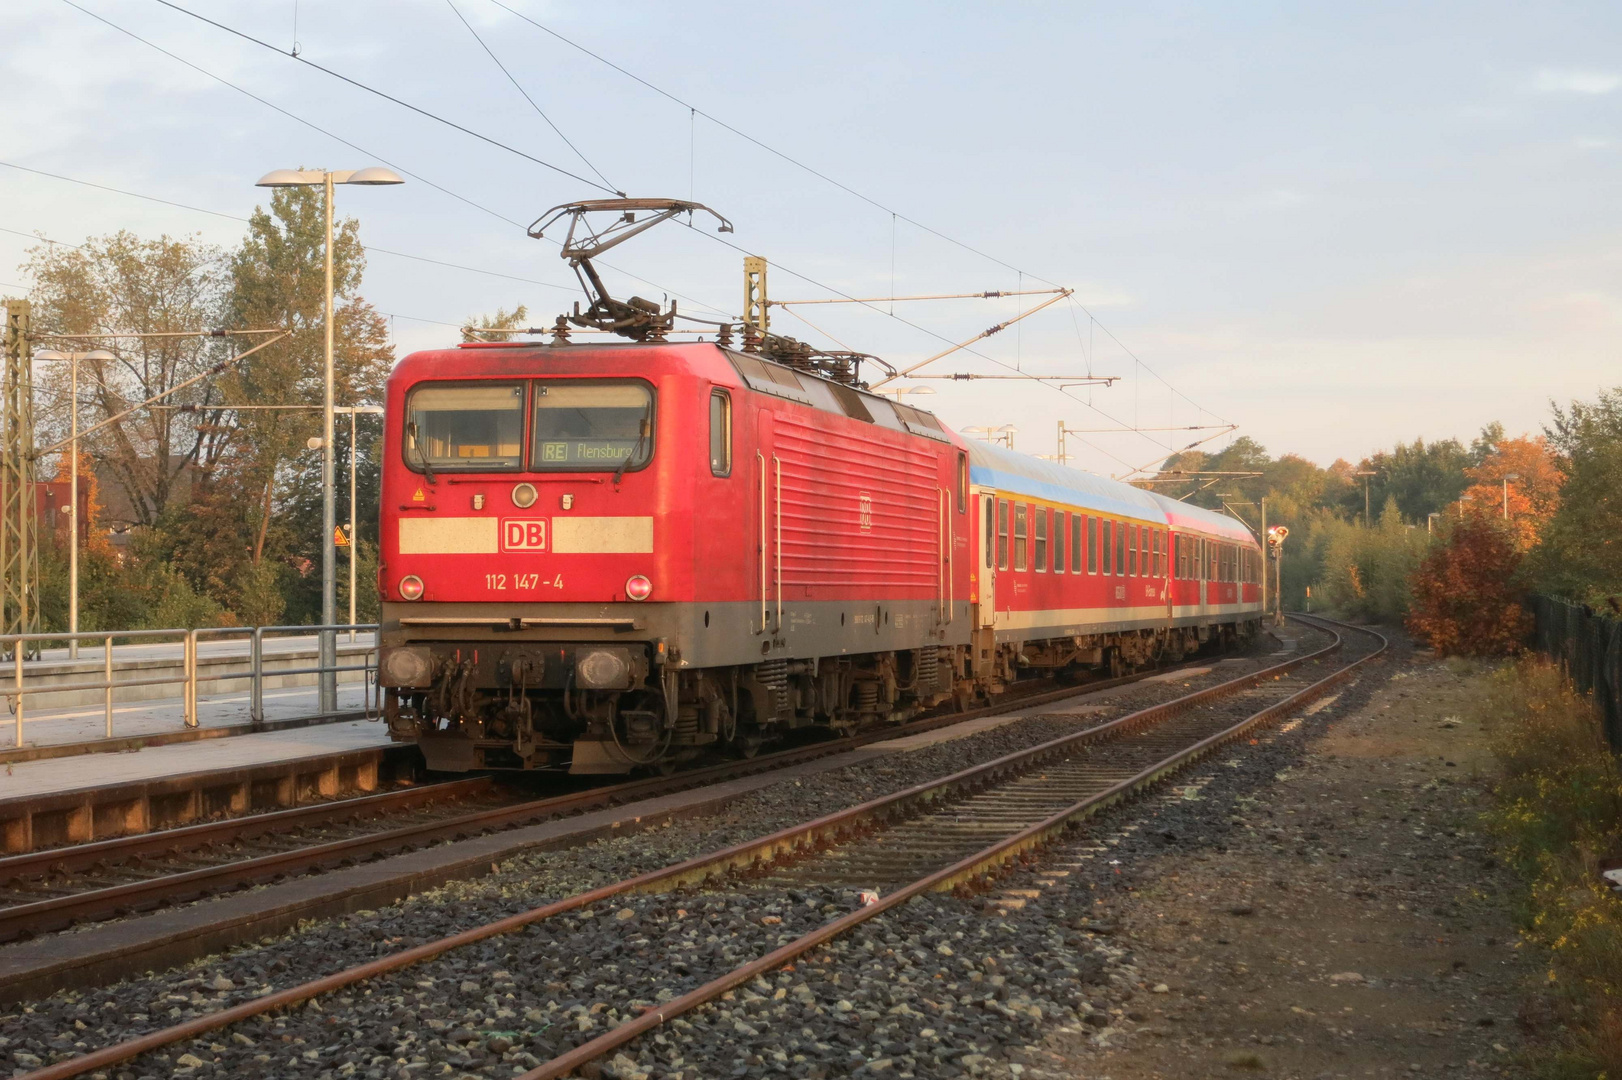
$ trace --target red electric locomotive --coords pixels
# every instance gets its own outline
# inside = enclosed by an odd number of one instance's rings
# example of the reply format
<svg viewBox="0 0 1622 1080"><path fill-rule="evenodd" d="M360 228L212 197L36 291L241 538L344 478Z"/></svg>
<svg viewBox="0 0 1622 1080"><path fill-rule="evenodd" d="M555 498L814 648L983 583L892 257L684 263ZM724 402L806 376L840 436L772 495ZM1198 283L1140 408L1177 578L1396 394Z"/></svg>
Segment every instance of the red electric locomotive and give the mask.
<svg viewBox="0 0 1622 1080"><path fill-rule="evenodd" d="M847 356L829 358L748 326L743 350L729 348L729 327L713 342L666 342L674 313L644 301L616 302L603 293L585 249L571 235L564 251L582 270L593 307L569 320L643 339L630 344L518 343L474 343L405 357L387 384L379 584L383 597L379 675L393 737L417 742L434 770L531 769L567 763L575 773L613 773L672 764L717 744L747 755L772 735L813 723L840 731L998 692L1018 677L1081 665L1122 669L1250 634L1260 619L1259 547L1237 522L1111 481L961 439L927 413L863 390ZM585 209L690 211L695 204L615 200Z"/></svg>

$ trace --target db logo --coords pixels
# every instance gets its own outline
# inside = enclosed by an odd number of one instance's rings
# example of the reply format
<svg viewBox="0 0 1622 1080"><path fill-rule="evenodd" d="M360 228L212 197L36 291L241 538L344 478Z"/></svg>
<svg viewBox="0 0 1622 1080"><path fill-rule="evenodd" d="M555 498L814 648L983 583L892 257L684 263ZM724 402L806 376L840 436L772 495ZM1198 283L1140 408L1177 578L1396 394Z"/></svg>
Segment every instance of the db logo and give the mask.
<svg viewBox="0 0 1622 1080"><path fill-rule="evenodd" d="M546 519L502 519L501 524L501 547L503 551L544 551L546 547Z"/></svg>

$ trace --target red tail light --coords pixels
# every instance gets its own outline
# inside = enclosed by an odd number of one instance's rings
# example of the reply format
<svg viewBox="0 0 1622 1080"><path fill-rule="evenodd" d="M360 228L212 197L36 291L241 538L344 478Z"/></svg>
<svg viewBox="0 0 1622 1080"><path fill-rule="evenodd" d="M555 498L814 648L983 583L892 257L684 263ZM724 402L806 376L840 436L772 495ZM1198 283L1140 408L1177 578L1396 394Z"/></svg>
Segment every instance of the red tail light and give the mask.
<svg viewBox="0 0 1622 1080"><path fill-rule="evenodd" d="M644 601L650 597L654 587L650 579L642 575L635 575L628 579L625 585L626 594L629 599L635 601Z"/></svg>
<svg viewBox="0 0 1622 1080"><path fill-rule="evenodd" d="M408 601L417 601L424 595L424 583L417 575L409 575L401 579L398 588L399 595L402 599Z"/></svg>

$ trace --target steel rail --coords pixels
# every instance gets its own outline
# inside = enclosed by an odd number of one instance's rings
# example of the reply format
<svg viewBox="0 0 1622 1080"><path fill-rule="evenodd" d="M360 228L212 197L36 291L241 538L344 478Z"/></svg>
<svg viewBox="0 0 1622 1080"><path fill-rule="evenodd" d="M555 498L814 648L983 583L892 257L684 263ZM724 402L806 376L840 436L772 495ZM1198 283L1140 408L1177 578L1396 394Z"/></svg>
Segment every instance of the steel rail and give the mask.
<svg viewBox="0 0 1622 1080"><path fill-rule="evenodd" d="M925 806L953 790L972 791L1011 771L1025 771L1053 754L1175 715L1191 707L1234 694L1339 649L1339 636L1324 648L1090 728L880 798L714 852L645 873L392 954L24 1074L19 1080L68 1080L281 1008L293 1007L318 996L417 964L464 946L520 930L535 923L627 893L656 891L702 882L714 876L858 834L869 823L889 820L916 806ZM871 742L1017 708L1025 708L1143 679L1148 673L1044 693L964 714L952 714L872 735ZM840 740L803 749L828 753L851 748L853 741ZM641 781L563 799L583 797L660 781ZM805 751L789 751L769 757L774 760ZM709 770L696 770L671 779L684 779ZM766 763L769 758L756 758L744 765Z"/></svg>
<svg viewBox="0 0 1622 1080"><path fill-rule="evenodd" d="M801 764L824 756L1001 712L1128 684L1187 665L1029 695L968 712L946 714L741 761L730 761L669 776L629 781L296 848L0 908L0 943L151 909L164 903L187 902L278 878L292 876L486 832L518 827L542 819L667 794L712 781L722 781ZM196 847L256 836L278 828L338 821L376 810L410 809L428 795L464 784L463 796L490 785L490 778L482 777L336 803L312 806L0 859L0 882L29 874L74 869L155 853L176 854L177 841Z"/></svg>
<svg viewBox="0 0 1622 1080"><path fill-rule="evenodd" d="M57 848L0 857L0 886L33 876L80 871L105 864L153 855L166 855L216 844L256 838L269 832L339 822L369 814L410 808L442 800L479 794L493 786L491 777L481 776L460 780L422 785L363 796L272 811Z"/></svg>
<svg viewBox="0 0 1622 1080"><path fill-rule="evenodd" d="M1077 822L1136 793L1229 742L1315 698L1349 678L1354 671L1383 654L1390 643L1378 632L1359 627L1353 628L1376 637L1378 649L1285 698L1125 779L1001 840L960 861L925 876L873 903L855 910L665 1004L648 1009L639 1016L519 1076L515 1080L554 1080L624 1045L643 1034L763 974L785 964L853 928L928 891L950 891L982 877L1018 857L1046 845L1068 832ZM1333 644L1311 655L1320 656L1338 650L1342 639L1337 632Z"/></svg>
<svg viewBox="0 0 1622 1080"><path fill-rule="evenodd" d="M0 908L0 942L59 930L80 922L96 921L147 910L166 902L186 902L262 882L484 832L517 827L534 821L669 793L697 785L800 764L827 755L1000 712L1136 682L1163 670L1026 695L976 710L924 718L893 728L878 728L852 737L687 771L539 799L258 856ZM155 853L173 855L182 844L192 848L250 838L278 828L333 822L371 812L413 808L431 794L443 798L447 787L463 785L461 795L473 794L472 785L490 786L489 777L438 785L152 833L0 858L0 883L33 874L77 869Z"/></svg>

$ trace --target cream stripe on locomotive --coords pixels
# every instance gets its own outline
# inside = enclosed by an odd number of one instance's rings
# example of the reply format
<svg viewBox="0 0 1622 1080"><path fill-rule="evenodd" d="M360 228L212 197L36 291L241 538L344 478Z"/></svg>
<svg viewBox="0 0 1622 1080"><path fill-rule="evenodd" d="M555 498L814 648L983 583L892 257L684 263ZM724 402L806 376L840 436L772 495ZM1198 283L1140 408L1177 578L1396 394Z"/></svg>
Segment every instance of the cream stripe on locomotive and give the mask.
<svg viewBox="0 0 1622 1080"><path fill-rule="evenodd" d="M618 517L557 517L552 519L553 534L552 549L555 553L631 553L644 554L653 552L653 518L649 516L622 516Z"/></svg>
<svg viewBox="0 0 1622 1080"><path fill-rule="evenodd" d="M399 554L495 554L504 550L532 552L549 551L559 554L646 554L654 551L652 516L601 516L555 517L550 519L550 539L546 538L548 518L527 518L466 517L404 518L399 522ZM503 527L511 534L503 545Z"/></svg>
<svg viewBox="0 0 1622 1080"><path fill-rule="evenodd" d="M403 555L412 554L493 554L499 552L497 519L478 517L448 517L444 518L402 518L399 523L399 553Z"/></svg>

